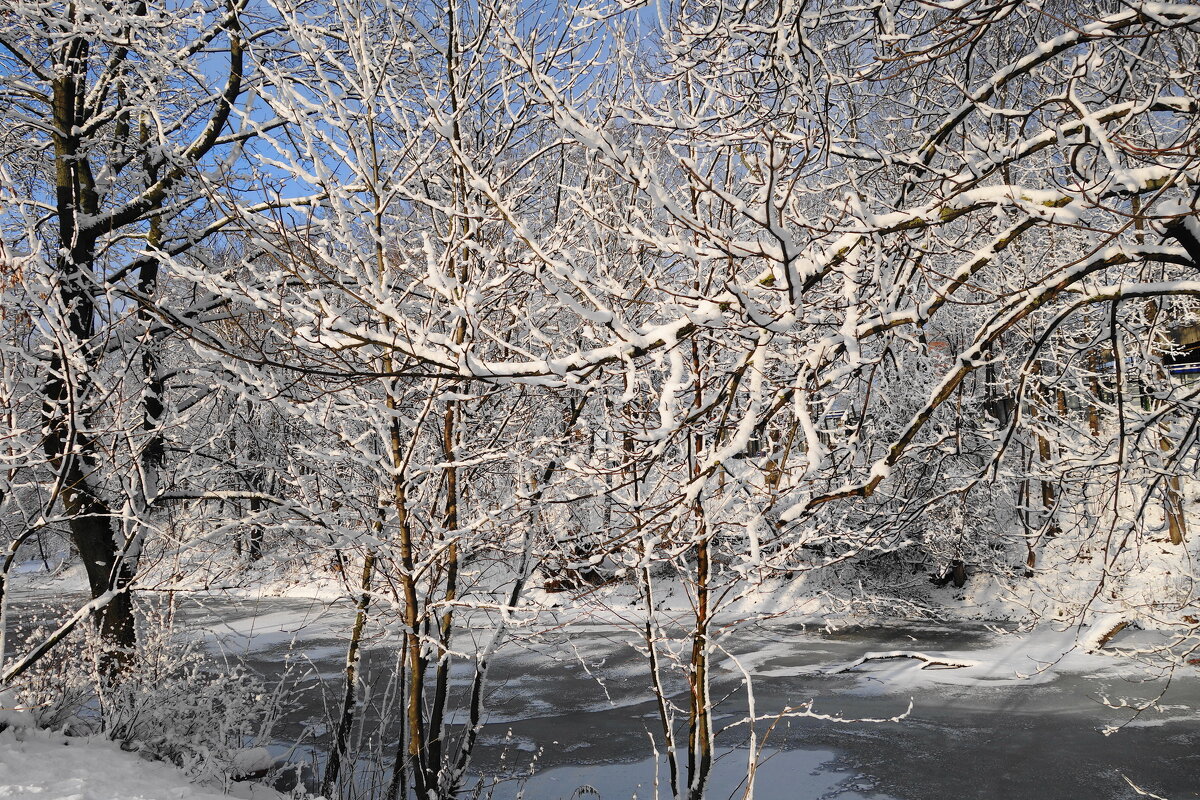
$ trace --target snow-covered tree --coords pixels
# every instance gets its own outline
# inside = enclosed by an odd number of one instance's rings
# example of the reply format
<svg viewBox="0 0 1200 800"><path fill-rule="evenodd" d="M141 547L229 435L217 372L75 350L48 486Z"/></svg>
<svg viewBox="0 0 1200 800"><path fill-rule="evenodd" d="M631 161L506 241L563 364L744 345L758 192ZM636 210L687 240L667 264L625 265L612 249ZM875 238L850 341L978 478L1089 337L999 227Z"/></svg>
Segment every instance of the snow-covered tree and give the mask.
<svg viewBox="0 0 1200 800"><path fill-rule="evenodd" d="M6 108L0 127L0 211L5 259L5 298L17 348L8 357L26 361L7 377L20 418L12 427L37 440L37 452L23 444L9 450L6 465L28 498L37 495L38 512L25 511L11 541L22 539L35 527L65 526L86 570L93 600L89 607L107 640L119 649L131 647L135 636L130 587L148 533L168 488L163 475L174 475L180 453L167 442L178 421L168 396L179 373L163 363L163 351L174 325L202 323L213 309L173 279L172 264L217 235L232 221L213 197L234 188L244 150L257 135L281 123L250 108L258 81L255 56L270 53L274 44L246 3L185 4L133 2L60 4L18 1L7 5L0 26L0 100ZM30 404L40 404L40 422L29 417Z"/></svg>

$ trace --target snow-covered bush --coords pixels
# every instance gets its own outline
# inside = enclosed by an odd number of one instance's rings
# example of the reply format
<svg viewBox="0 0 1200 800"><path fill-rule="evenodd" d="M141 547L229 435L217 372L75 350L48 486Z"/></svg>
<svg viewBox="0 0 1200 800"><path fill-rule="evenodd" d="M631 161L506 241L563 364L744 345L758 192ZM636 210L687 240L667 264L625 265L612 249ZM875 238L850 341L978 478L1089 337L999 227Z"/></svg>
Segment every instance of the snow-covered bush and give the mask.
<svg viewBox="0 0 1200 800"><path fill-rule="evenodd" d="M35 663L0 694L0 728L25 726L79 733L92 733L95 726L86 721L84 711L94 697L87 638L92 629L81 626ZM17 637L17 653L24 649L25 642L41 642L51 631L36 617L32 624Z"/></svg>
<svg viewBox="0 0 1200 800"><path fill-rule="evenodd" d="M0 722L67 731L76 734L101 734L154 758L169 761L197 779L228 781L260 770L259 758L249 769L247 756L268 740L273 725L287 705L287 682L271 686L241 663L215 661L197 637L176 627L169 609L148 608L135 651L124 656L119 674L104 664L98 633L93 625L82 624L45 657L37 662L5 693L1 705L18 713L6 715ZM29 637L38 641L47 631L33 629Z"/></svg>
<svg viewBox="0 0 1200 800"><path fill-rule="evenodd" d="M264 680L242 664L227 662L220 668L198 639L173 625L169 612L150 611L136 651L118 682L110 684L97 674L93 675L103 719L104 733L125 745L170 761L198 778L227 779L243 777L246 748L265 742L285 702L284 686L268 687Z"/></svg>

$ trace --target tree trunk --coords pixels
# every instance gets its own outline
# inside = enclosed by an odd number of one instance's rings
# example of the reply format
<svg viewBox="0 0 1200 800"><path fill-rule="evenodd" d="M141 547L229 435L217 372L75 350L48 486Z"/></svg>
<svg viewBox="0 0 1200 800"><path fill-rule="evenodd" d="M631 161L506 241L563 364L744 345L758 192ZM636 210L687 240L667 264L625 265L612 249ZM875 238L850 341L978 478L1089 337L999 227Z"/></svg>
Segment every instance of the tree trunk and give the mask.
<svg viewBox="0 0 1200 800"><path fill-rule="evenodd" d="M321 786L321 795L331 799L341 769L347 746L348 738L353 725L357 703L357 680L360 655L360 645L369 609L371 587L376 554L372 548L365 556L360 585L361 590L356 607L356 616L347 650L345 666L345 690L333 747Z"/></svg>

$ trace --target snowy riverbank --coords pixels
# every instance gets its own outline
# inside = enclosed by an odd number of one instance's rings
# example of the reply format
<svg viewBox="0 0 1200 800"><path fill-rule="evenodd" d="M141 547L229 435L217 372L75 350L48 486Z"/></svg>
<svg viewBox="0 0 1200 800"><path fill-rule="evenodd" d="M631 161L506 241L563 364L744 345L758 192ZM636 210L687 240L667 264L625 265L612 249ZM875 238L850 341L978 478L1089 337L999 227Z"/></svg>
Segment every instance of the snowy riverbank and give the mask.
<svg viewBox="0 0 1200 800"><path fill-rule="evenodd" d="M237 782L224 786L201 785L190 782L184 773L171 765L146 760L133 753L122 751L116 743L95 737L69 737L60 733L24 728L11 728L0 732L0 798L16 800L224 800L229 797L247 800L281 800L285 796L264 786L246 782Z"/></svg>
<svg viewBox="0 0 1200 800"><path fill-rule="evenodd" d="M1173 784L1159 780L1196 741L1200 686L1195 667L1178 658L1173 673L1152 653L1170 640L1169 633L1130 625L1099 648L1099 639L1123 619L1110 613L1088 613L1085 618L1049 620L1035 626L971 618L991 609L982 580L961 590L935 589L954 602L960 616L914 620L882 613L854 615L825 595L801 596L802 581L763 583L745 597L724 605L712 630L714 695L726 753L713 780L736 783L746 761L744 743L751 690L762 734L771 728L772 765L801 765L814 776L796 798L936 798L952 796L950 778L900 768L914 758L964 758L1027 763L1029 774L989 779L1009 793L979 797L1126 797L1123 775L1169 797ZM621 800L632 785L643 798L655 771L644 722L654 714L646 681L641 626L644 607L630 587L612 584L585 592L551 593L538 590L512 616L511 640L494 659L476 769L495 784L496 798L514 796L529 770L530 799L569 797L576 784L603 785L605 798ZM211 591L195 588L178 591L175 624L186 637L201 636L210 652L273 678L289 663L330 692L339 682L353 610L348 593L325 581ZM66 746L118 765L106 770L61 774L48 767L64 746L56 734L34 734L23 742L9 731L3 741L0 760L23 762L0 778L10 796L44 800L204 800L221 786L194 787L165 764L147 762L106 743L76 739ZM655 607L663 658L682 659L689 610L686 587L662 580ZM365 647L366 669L384 677L394 663L397 639L383 598L373 611ZM278 734L276 757L299 737L316 746L325 714L315 694ZM77 597L70 577L47 582L26 574L15 606ZM764 770L759 800L774 800L789 782ZM1069 768L1042 763L1062 740L1077 752ZM1024 793L1053 768L1061 772L1053 791L1040 795ZM481 613L461 630L464 637L487 630L489 617ZM118 783L123 769L156 792ZM1167 684L1171 695L1140 713ZM461 687L466 679L458 663L451 685ZM901 717L896 723L853 722ZM164 783L170 772L181 784ZM146 591L145 600L166 596Z"/></svg>

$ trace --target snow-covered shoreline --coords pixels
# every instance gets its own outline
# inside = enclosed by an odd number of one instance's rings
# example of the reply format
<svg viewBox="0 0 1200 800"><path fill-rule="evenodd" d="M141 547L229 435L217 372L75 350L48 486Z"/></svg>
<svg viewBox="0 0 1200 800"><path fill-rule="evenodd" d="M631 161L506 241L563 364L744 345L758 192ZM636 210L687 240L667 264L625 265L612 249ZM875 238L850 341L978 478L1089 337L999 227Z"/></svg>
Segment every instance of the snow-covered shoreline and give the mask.
<svg viewBox="0 0 1200 800"><path fill-rule="evenodd" d="M10 727L0 732L0 797L15 800L222 800L229 797L244 800L283 800L284 795L268 787L250 782L229 782L223 786L192 783L182 771L168 764L147 760L136 753L123 751L118 744L100 737L72 737L61 733L26 727Z"/></svg>
<svg viewBox="0 0 1200 800"><path fill-rule="evenodd" d="M1080 676L1106 683L1123 680L1149 681L1166 676L1158 667L1121 657L1164 640L1162 632L1127 629L1099 648L1099 641L1119 619L1111 614L1090 614L1086 626L1067 619L1026 628L1008 620L979 619L982 602L969 614L916 621L881 614L832 616L819 597L784 596L765 584L760 591L724 608L714 620L714 637L755 681L795 680L801 686L816 676L838 674L855 694L933 697L944 692L1013 691L1024 685L1045 686L1065 676ZM184 774L166 764L149 762L102 739L75 738L45 731L11 728L0 735L0 763L21 763L0 773L0 798L29 796L49 800L214 800L226 786L190 784ZM179 596L213 608L212 626L205 632L235 652L271 652L294 647L299 655L314 655L351 625L353 608L335 583L267 585L253 590L183 590ZM522 623L513 632L534 642L546 635L587 637L618 628L635 642L644 610L630 586L610 585L575 594L532 591L528 604L516 611ZM860 646L842 647L845 657L796 663L794 632L810 630L803 640L819 643L823 636L863 630L974 632L968 645L879 647L866 638ZM656 615L661 626L683 630L689 610L685 587L663 584ZM71 585L68 579L26 582L17 602L56 599ZM1193 719L1194 709L1140 717L1128 725L1150 726ZM264 787L230 783L234 797L275 800L279 795ZM64 747L80 755L65 773L55 766ZM720 674L733 673L723 657L713 666ZM784 631L791 636L772 641L771 631ZM199 617L183 623L198 632ZM323 656L336 663L341 651ZM497 712L497 725L510 719ZM386 637L374 646L388 648ZM526 719L518 714L508 724Z"/></svg>

